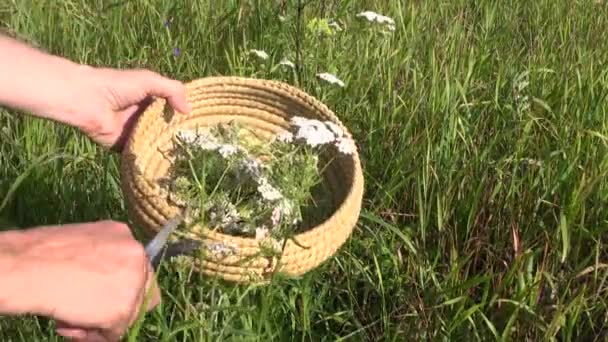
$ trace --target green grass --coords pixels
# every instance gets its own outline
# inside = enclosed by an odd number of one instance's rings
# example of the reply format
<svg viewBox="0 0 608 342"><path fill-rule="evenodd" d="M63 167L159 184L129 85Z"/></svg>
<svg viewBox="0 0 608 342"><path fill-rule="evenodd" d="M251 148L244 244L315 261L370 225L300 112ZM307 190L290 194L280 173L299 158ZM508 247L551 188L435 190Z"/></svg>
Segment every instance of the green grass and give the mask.
<svg viewBox="0 0 608 342"><path fill-rule="evenodd" d="M398 1L313 1L305 7L299 30L294 3L287 1L284 23L278 20L282 1L131 1L117 2L10 0L0 4L0 24L19 37L48 50L83 63L119 67L146 67L185 81L211 75L242 75L282 80L298 86L328 104L351 130L360 145L366 180L365 206L353 236L332 260L298 280L280 280L266 287L232 286L213 279L164 268L159 273L164 302L132 334L136 340L181 341L246 340L355 341L454 340L600 340L608 336L608 249L604 246L608 236L608 129L606 125L608 4L602 1ZM119 184L117 155L102 150L73 129L2 110L0 137L0 195L1 216L22 227L109 218L127 220ZM0 319L0 341L56 341L52 323L39 317ZM396 32L382 36L354 14L370 9L395 18ZM333 37L316 37L306 32L308 21L314 18L338 18L346 29ZM295 61L299 46L303 63L298 73L274 66L284 55ZM315 72L335 72L347 85L342 89L317 80ZM250 48L266 50L272 59L263 65L245 53ZM176 46L183 52L176 59L171 52ZM169 29L162 25L166 18L174 18Z"/></svg>

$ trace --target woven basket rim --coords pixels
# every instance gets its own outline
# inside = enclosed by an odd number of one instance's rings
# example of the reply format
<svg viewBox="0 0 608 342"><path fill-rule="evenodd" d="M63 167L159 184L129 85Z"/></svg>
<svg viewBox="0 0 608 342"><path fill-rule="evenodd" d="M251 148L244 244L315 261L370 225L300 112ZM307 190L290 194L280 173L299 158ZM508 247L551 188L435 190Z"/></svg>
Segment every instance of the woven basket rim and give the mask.
<svg viewBox="0 0 608 342"><path fill-rule="evenodd" d="M306 100L325 115L330 116L331 120L340 126L348 138L353 140L355 148L349 157L354 168L353 173L353 180L349 185L341 202L336 204L330 215L314 226L295 234L290 238L295 240L316 235L322 230L326 228L325 225L331 222L338 217L345 214L342 210L346 206L346 202L351 198L356 191L355 187L363 187L363 178L359 150L349 130L335 114L323 103L302 90L281 81L239 76L210 76L196 79L185 82L187 91L201 85L233 86L258 87L264 90L269 88L282 89L294 94L299 97ZM231 235L215 231L201 224L197 224L193 226L202 229L205 239L232 244L240 247L257 248L258 242L255 238ZM138 124L144 118L151 115L158 115L157 110L162 112L167 105L165 98L156 97L148 108L141 114L133 128L132 133L127 140L123 152L123 158L129 153L136 151L138 146L135 140L141 128ZM162 198L162 206L174 208L167 198ZM157 210L158 214L166 220L170 219L161 210ZM134 174L133 178L143 178ZM185 115L180 112L173 115ZM360 197L354 200L361 201ZM134 186L130 182L128 186ZM139 157L135 153L135 158Z"/></svg>

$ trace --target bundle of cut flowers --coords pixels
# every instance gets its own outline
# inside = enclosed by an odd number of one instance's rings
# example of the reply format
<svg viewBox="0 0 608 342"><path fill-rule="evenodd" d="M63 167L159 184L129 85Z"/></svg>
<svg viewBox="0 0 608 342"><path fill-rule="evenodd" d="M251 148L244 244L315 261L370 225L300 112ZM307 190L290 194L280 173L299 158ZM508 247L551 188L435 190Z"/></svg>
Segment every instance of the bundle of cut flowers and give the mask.
<svg viewBox="0 0 608 342"><path fill-rule="evenodd" d="M318 224L332 214L332 196L324 186L322 176L323 170L333 159L321 157L334 155L326 150L330 148L339 153L352 153L355 147L339 126L329 121L314 120L295 116L291 121L291 129L269 141L250 139L256 133L234 122L203 129L180 130L175 136L176 148L173 154L175 158L167 185L171 201L178 205L187 207L193 220L201 226L226 234L273 242L272 249L280 249L280 243L292 235Z"/></svg>

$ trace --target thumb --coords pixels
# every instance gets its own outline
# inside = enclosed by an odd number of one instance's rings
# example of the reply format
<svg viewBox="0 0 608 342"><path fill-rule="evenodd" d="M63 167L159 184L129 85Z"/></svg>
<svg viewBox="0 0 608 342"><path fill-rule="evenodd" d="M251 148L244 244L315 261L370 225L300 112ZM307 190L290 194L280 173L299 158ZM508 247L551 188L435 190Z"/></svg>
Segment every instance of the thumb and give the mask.
<svg viewBox="0 0 608 342"><path fill-rule="evenodd" d="M83 340L87 335L86 330L76 327L64 321L56 320L56 332L63 337L78 340Z"/></svg>
<svg viewBox="0 0 608 342"><path fill-rule="evenodd" d="M191 108L187 100L185 85L182 82L164 77L159 74L149 70L138 70L133 72L137 74L136 80L138 79L140 86L148 95L165 98L172 108L184 114L190 113Z"/></svg>
<svg viewBox="0 0 608 342"><path fill-rule="evenodd" d="M59 325L56 329L57 334L67 339L70 339L78 341L84 341L87 336L87 331L86 331L82 329L67 327L59 327Z"/></svg>
<svg viewBox="0 0 608 342"><path fill-rule="evenodd" d="M61 322L57 322L56 333L68 340L82 342L106 342L109 340L98 332L94 330L87 330L79 328L74 327L68 324Z"/></svg>
<svg viewBox="0 0 608 342"><path fill-rule="evenodd" d="M70 341L81 342L112 342L119 341L120 336L109 333L104 334L99 329L80 328L66 322L57 320L56 323L56 330L57 334L65 338Z"/></svg>

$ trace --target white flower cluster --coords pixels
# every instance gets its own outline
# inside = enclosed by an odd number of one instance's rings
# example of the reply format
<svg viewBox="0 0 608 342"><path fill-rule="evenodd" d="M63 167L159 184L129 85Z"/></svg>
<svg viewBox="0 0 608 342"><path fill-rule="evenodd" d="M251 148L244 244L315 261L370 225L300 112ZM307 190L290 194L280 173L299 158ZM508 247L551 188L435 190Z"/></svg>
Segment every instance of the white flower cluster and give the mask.
<svg viewBox="0 0 608 342"><path fill-rule="evenodd" d="M251 49L249 52L252 54L256 55L259 58L263 60L267 60L269 57L269 56L265 51L256 49Z"/></svg>
<svg viewBox="0 0 608 342"><path fill-rule="evenodd" d="M284 132L276 136L276 140L289 143L296 139L303 141L310 146L314 147L329 144L334 144L342 154L352 154L356 149L354 142L344 134L343 129L336 124L330 121L323 121L296 116L291 119L291 124L296 128L294 133L288 132Z"/></svg>
<svg viewBox="0 0 608 342"><path fill-rule="evenodd" d="M269 231L267 227L263 225L264 226L256 228L255 235L255 240L264 240L268 235Z"/></svg>
<svg viewBox="0 0 608 342"><path fill-rule="evenodd" d="M263 167L261 163L255 158L249 155L240 161L240 166L243 171L247 175L257 183L257 189L260 194L265 200L270 201L276 201L283 198L283 196L280 191L270 184L269 180L263 175Z"/></svg>
<svg viewBox="0 0 608 342"><path fill-rule="evenodd" d="M216 256L220 256L225 257L234 254L237 250L237 249L234 245L230 245L218 242L214 243L211 243L206 245L206 249L210 252Z"/></svg>
<svg viewBox="0 0 608 342"><path fill-rule="evenodd" d="M318 73L317 76L318 77L323 80L328 82L332 84L335 84L341 87L344 87L345 85L346 84L335 75L330 73L325 73L327 72L323 73Z"/></svg>
<svg viewBox="0 0 608 342"><path fill-rule="evenodd" d="M364 18L370 22L374 22L380 24L384 24L391 31L395 31L395 21L391 18L377 13L372 11L365 11L356 15L357 17Z"/></svg>
<svg viewBox="0 0 608 342"><path fill-rule="evenodd" d="M259 159L237 144L225 143L225 141L206 132L185 129L177 133L178 138L185 143L207 151L214 151L223 157L236 156L233 160L237 162L237 179L245 178L254 182L261 201L270 206L270 210L263 222L259 222L252 226L247 223L249 214L239 212L238 208L227 198L216 200L200 209L207 213L210 225L226 233L236 233L255 234L255 239L265 244L269 244L279 250L282 244L275 237L273 231L277 230L283 222L296 225L301 220L298 215L294 215L294 203L272 184L271 180L266 174L266 165ZM324 122L295 116L292 120L293 133L287 132L278 137L279 140L290 143L296 139L302 140L308 144L314 146L333 143L344 153L349 153L346 142L351 141L344 136L344 131L337 125L329 121ZM207 247L215 254L226 254L232 251L224 244L215 244ZM182 181L187 179L181 176Z"/></svg>
<svg viewBox="0 0 608 342"><path fill-rule="evenodd" d="M280 191L271 185L265 177L262 177L257 180L258 185L257 189L264 199L268 201L276 201L282 198L283 198L283 196Z"/></svg>
<svg viewBox="0 0 608 342"><path fill-rule="evenodd" d="M197 133L192 130L180 130L177 134L180 139L185 142L189 144L195 145L199 147L204 150L211 151L217 151L225 158L236 153L242 149L238 146L230 144L225 144L221 143L214 137L210 135Z"/></svg>
<svg viewBox="0 0 608 342"><path fill-rule="evenodd" d="M334 29L335 31L339 32L343 30L339 23L332 19L331 19L328 24L329 26L330 27Z"/></svg>
<svg viewBox="0 0 608 342"><path fill-rule="evenodd" d="M292 69L295 69L295 64L291 61L285 58L279 62L279 66L280 65L286 66Z"/></svg>

